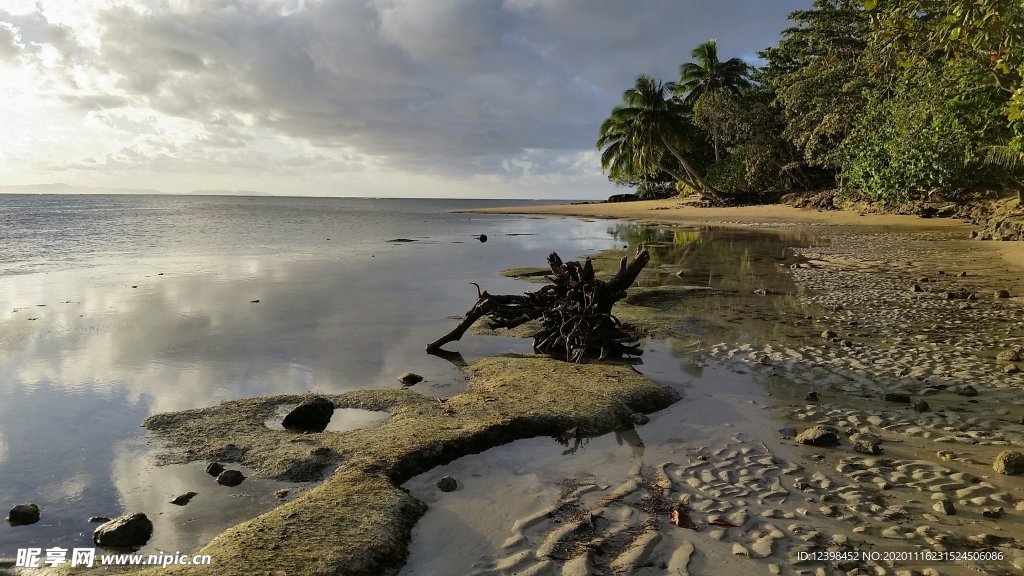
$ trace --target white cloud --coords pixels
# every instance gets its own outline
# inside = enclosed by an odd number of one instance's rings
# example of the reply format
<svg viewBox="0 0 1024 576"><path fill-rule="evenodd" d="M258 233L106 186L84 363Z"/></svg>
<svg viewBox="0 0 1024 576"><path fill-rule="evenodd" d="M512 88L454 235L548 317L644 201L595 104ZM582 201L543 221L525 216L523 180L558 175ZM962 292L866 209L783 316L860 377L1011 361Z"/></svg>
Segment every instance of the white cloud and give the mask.
<svg viewBox="0 0 1024 576"><path fill-rule="evenodd" d="M613 0L358 0L272 2L264 0L105 1L19 3L0 11L0 67L6 60L26 98L15 102L16 110L36 123L36 135L22 131L19 143L0 142L8 174L24 176L56 173L86 179L150 178L165 172L191 172L197 178L257 170L269 175L299 171L326 189L341 176L336 169L455 182L469 183L479 176L494 176L509 185L535 184L539 174L549 181L604 184L597 168L568 159L587 159L601 121L640 72L671 77L693 47L710 36L718 37L723 55L746 54L772 43L788 11L810 1L724 0L720 2L653 0L629 3ZM228 188L250 187L244 181Z"/></svg>

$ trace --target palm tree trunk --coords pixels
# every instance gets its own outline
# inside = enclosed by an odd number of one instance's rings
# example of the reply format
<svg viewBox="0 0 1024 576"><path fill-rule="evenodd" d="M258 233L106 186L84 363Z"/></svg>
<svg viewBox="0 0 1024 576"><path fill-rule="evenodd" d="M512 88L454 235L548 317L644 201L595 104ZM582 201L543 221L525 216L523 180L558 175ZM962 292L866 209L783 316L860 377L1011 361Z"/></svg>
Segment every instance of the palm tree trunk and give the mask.
<svg viewBox="0 0 1024 576"><path fill-rule="evenodd" d="M722 198L713 187L706 183L700 175L670 143L659 131L659 136L663 143L670 152L680 163L684 169L691 177L696 186L694 186L700 194L714 200L721 200Z"/></svg>
<svg viewBox="0 0 1024 576"><path fill-rule="evenodd" d="M697 189L696 183L693 179L690 174L683 175L672 169L664 166L659 165L660 168L678 180L681 181L691 188Z"/></svg>

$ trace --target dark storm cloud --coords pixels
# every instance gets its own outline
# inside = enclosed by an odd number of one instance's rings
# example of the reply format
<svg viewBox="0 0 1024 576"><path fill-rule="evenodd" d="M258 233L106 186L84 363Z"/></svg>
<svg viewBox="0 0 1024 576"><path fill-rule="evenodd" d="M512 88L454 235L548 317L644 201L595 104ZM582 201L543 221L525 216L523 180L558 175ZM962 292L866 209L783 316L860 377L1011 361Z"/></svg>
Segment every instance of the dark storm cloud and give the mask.
<svg viewBox="0 0 1024 576"><path fill-rule="evenodd" d="M123 96L165 113L219 126L256 126L326 146L343 145L403 162L474 171L499 164L492 159L522 154L525 150L586 150L592 147L598 125L637 75L645 72L671 80L693 47L712 36L719 40L721 56L750 55L775 41L789 11L808 5L810 0L652 0L632 2L613 0L350 0L304 3L289 11L272 2L209 0L174 10L165 7L143 12L124 7L102 13L103 39L92 66L116 76ZM82 107L95 106L95 101L82 100Z"/></svg>

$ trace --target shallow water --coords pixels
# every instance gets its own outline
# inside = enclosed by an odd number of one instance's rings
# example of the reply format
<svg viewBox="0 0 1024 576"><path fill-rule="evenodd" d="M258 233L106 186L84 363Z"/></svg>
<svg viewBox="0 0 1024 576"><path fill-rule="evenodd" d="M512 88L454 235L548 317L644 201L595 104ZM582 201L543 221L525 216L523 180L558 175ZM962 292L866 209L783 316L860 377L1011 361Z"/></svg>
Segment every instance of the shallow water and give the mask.
<svg viewBox="0 0 1024 576"><path fill-rule="evenodd" d="M208 406L229 399L269 394L398 386L397 375L412 370L427 378L414 390L447 396L463 387L463 373L453 363L423 353L424 344L450 329L475 299L474 281L494 293L530 290L528 283L498 276L502 268L541 265L551 249L569 258L606 249L654 242L655 266L689 267L679 282L703 280L728 291L703 301L695 315L706 314L709 330L732 329L709 321L727 311L741 319L755 289L765 286L784 294L788 288L774 258L807 239L764 233L711 230L675 233L601 221L452 214L449 210L473 204L448 201L244 198L15 197L0 197L0 214L5 232L0 251L0 508L31 500L43 508L43 521L31 527L0 527L0 557L13 556L18 547L87 546L93 527L86 518L137 510L149 514L158 528L147 550L192 552L218 532L275 504L274 490L285 484L250 479L235 489L216 486L201 464L159 467L140 422L154 413ZM528 341L469 335L454 346L466 361L495 353L529 351ZM168 500L189 489L200 494L186 507L172 506ZM782 295L766 297L785 305ZM416 242L389 242L402 237Z"/></svg>
<svg viewBox="0 0 1024 576"><path fill-rule="evenodd" d="M699 447L727 443L742 426L745 438L754 447L759 439L777 438L777 425L766 405L770 401L793 399L802 392L795 387L777 386L772 397L753 375L739 373L716 364L706 364L673 347L671 340L648 343L640 371L660 383L680 391L683 400L653 415L647 424L593 438L580 439L565 445L552 438L542 437L518 441L461 459L411 479L404 486L431 507L414 529L409 561L400 574L404 576L424 576L436 574L468 574L509 553L502 545L511 535L510 527L517 521L556 502L565 482L616 486L628 476L628 470L640 463L649 470L660 463L679 460ZM446 473L456 478L460 487L453 493L441 493L433 484Z"/></svg>

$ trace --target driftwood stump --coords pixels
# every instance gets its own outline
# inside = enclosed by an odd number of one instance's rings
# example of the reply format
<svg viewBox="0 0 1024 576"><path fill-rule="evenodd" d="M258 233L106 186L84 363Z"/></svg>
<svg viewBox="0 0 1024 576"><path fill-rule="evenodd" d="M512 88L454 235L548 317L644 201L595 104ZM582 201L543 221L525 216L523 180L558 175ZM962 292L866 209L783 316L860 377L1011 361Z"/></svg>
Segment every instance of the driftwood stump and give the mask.
<svg viewBox="0 0 1024 576"><path fill-rule="evenodd" d="M489 328L513 328L536 319L542 319L542 327L534 336L534 351L573 362L581 362L586 358L606 359L642 355L637 336L624 331L611 311L613 304L626 296L626 292L649 261L650 256L646 249L638 252L631 263L623 256L618 272L607 281L596 279L591 260L563 262L555 252L547 256L552 275L545 276L549 283L538 290L520 295L492 295L478 289L478 300L455 329L426 346L429 353L445 352L440 348L450 342L460 340L468 328L482 317L487 316Z"/></svg>

